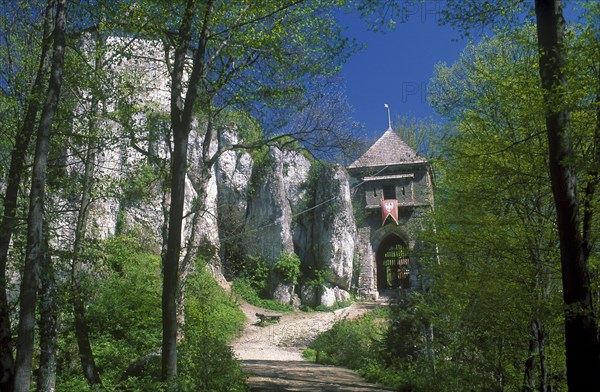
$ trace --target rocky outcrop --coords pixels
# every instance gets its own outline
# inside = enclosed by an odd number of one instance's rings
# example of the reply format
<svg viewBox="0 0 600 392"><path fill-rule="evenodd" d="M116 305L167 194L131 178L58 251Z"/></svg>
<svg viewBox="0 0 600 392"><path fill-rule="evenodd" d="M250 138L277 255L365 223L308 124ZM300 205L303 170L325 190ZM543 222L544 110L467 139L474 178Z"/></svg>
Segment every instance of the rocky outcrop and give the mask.
<svg viewBox="0 0 600 392"><path fill-rule="evenodd" d="M288 202L293 210L300 205L302 200L306 195L309 178L309 174L311 169L311 162L300 152L293 150L283 150L275 149L276 161L280 162L284 189Z"/></svg>
<svg viewBox="0 0 600 392"><path fill-rule="evenodd" d="M253 178L253 192L249 200L246 225L247 248L250 254L258 255L273 263L282 252L289 253L294 252L292 206L302 195L302 186L306 181L310 167L310 162L299 153L291 151L284 151L273 146L269 151L268 158Z"/></svg>
<svg viewBox="0 0 600 392"><path fill-rule="evenodd" d="M316 195L315 202L317 206L313 217L312 238L312 246L314 250L317 268L327 270L325 278L328 282L343 289L348 290L352 281L354 250L354 242L356 235L356 227L354 222L352 205L350 196L349 179L345 169L338 165L327 167L321 172L316 185Z"/></svg>
<svg viewBox="0 0 600 392"><path fill-rule="evenodd" d="M217 195L218 195L215 167L205 167L203 155L203 144L206 131L197 124L193 124L193 129L189 136L187 181L191 185L191 189L186 189L186 202L184 216L189 215L184 220L184 229L188 239L186 248L186 252L192 252L192 258L202 256L207 263L213 266L220 266L220 242L218 226ZM218 150L218 140L212 140L207 159L211 159Z"/></svg>
<svg viewBox="0 0 600 392"><path fill-rule="evenodd" d="M355 231L347 174L340 165L311 170L311 161L300 152L291 149L270 147L267 156L260 164L255 164L249 153L228 148L241 142L238 130L233 126L220 132L218 139L212 140L209 155L217 154L217 148L226 149L214 163L214 167L204 167L203 147L204 125L195 121L189 138L188 161L182 241L182 258L193 261L199 254L217 269L224 262L238 263L247 254L259 256L273 264L282 252L298 254L303 263L315 269L325 270L326 286L348 291L352 280ZM122 103L141 110L125 119L129 132L123 132L122 126L109 120L101 126L114 135L131 135L130 143L106 148L96 157L98 176L129 187L144 175L155 179L138 184L141 188L119 194L120 190L94 202L90 209L90 226L96 238L107 238L121 232L133 232L151 246L159 250L163 240L165 216L170 204L166 181L167 173L159 173L156 161L169 158L169 149L165 139L168 132L168 122L163 114L169 111L169 77L166 71L162 43L140 40L133 42L131 56L119 57L119 47L126 43L122 38L110 38L107 42L108 53L118 59L110 70L114 83L135 92L124 97ZM305 290L280 282L275 276L270 290L281 302L292 303L301 295L303 302L313 306L323 303L321 292ZM116 102L104 102L104 109L109 112L116 108ZM141 154L144 149L156 158L154 162ZM82 165L68 165L79 171ZM331 295L327 294L325 302L329 303Z"/></svg>
<svg viewBox="0 0 600 392"><path fill-rule="evenodd" d="M245 217L248 200L248 189L252 175L253 161L251 155L247 152L235 150L229 150L221 154L216 164L216 180L218 187L218 208L220 212L229 212L233 210L238 211L240 215ZM230 130L224 130L220 135L219 146L224 149L241 142L240 137L234 128Z"/></svg>
<svg viewBox="0 0 600 392"><path fill-rule="evenodd" d="M250 253L261 256L273 264L282 252L296 252L304 264L308 265L313 269L324 270L327 283L341 292L347 293L352 282L353 264L356 231L353 216L348 177L343 167L336 165L323 167L315 180L310 177L311 168L308 159L296 152L271 148L268 160L258 169L261 175L255 175L253 184L254 192L250 198L246 223L247 248ZM298 290L303 303L309 306L321 304L332 307L331 301L345 300L346 294L335 295L333 289L325 288L322 294L306 286ZM287 303L291 300L292 286L280 287L282 283L275 279L271 283L273 296L281 302ZM312 198L312 204L308 201Z"/></svg>
<svg viewBox="0 0 600 392"><path fill-rule="evenodd" d="M327 287L323 286L321 290L320 300L319 298L320 305L327 307L331 307L335 305L337 300L336 298L334 289Z"/></svg>

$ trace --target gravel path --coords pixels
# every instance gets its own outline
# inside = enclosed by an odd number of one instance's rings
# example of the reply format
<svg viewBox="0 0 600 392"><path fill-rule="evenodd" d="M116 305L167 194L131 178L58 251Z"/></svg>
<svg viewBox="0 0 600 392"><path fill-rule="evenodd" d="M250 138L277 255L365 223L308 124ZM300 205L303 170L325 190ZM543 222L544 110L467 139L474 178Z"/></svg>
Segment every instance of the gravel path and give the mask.
<svg viewBox="0 0 600 392"><path fill-rule="evenodd" d="M279 323L262 327L255 325L258 320L255 314L264 310L245 303L242 307L247 319L243 334L233 343L233 348L245 369L254 375L248 379L248 383L254 391L387 391L392 390L367 383L352 371L342 368L315 364L302 359L302 350L321 333L330 329L336 321L346 318L355 318L380 305L380 303L372 302L368 303L354 303L350 307L330 312L297 312L283 314Z"/></svg>

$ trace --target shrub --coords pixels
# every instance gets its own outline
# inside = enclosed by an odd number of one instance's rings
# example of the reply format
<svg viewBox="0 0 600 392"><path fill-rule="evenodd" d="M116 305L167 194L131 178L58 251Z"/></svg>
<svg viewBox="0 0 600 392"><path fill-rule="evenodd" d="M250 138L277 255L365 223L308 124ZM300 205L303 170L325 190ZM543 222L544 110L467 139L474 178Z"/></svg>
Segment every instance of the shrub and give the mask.
<svg viewBox="0 0 600 392"><path fill-rule="evenodd" d="M102 279L94 280L94 289L88 300L88 317L93 348L104 386L109 390L148 391L165 391L165 385L160 380L160 355L156 354L161 345L161 262L159 256L142 251L136 240L130 237L119 237L103 243L105 267ZM188 278L186 286L186 324L184 330L185 337L179 347L179 365L178 390L185 391L207 390L216 391L243 391L245 377L228 342L241 331L245 318L243 313L232 299L218 284L200 262L196 269ZM60 357L57 390L66 391L85 391L90 389L81 374L73 331L65 328L60 335ZM131 364L147 356L140 376L121 380L122 376Z"/></svg>
<svg viewBox="0 0 600 392"><path fill-rule="evenodd" d="M239 278L234 281L232 285L232 291L251 304L263 308L275 311L284 312L288 312L293 310L292 306L288 304L283 304L277 301L269 299L261 298L259 294L247 278Z"/></svg>
<svg viewBox="0 0 600 392"><path fill-rule="evenodd" d="M308 347L314 350L317 361L324 364L341 365L355 369L359 369L364 362L371 359L376 359L379 348L385 332L387 329L387 311L383 310L377 310L355 320L343 320L339 321L333 325L332 329L318 336Z"/></svg>
<svg viewBox="0 0 600 392"><path fill-rule="evenodd" d="M246 268L243 275L245 277L261 296L267 295L270 274L270 270L269 265L262 257L258 256L254 256L250 255L247 260Z"/></svg>
<svg viewBox="0 0 600 392"><path fill-rule="evenodd" d="M274 270L280 277L285 283L296 285L298 282L300 275L300 265L301 263L299 258L296 254L292 253L284 253L282 252L279 258L275 263Z"/></svg>
<svg viewBox="0 0 600 392"><path fill-rule="evenodd" d="M200 390L215 391L245 391L245 376L228 342L242 331L245 316L233 300L218 284L205 267L204 263L200 262L193 274L189 277L186 295L186 314L185 337L181 346L179 359L181 370L179 390L184 391L196 391Z"/></svg>

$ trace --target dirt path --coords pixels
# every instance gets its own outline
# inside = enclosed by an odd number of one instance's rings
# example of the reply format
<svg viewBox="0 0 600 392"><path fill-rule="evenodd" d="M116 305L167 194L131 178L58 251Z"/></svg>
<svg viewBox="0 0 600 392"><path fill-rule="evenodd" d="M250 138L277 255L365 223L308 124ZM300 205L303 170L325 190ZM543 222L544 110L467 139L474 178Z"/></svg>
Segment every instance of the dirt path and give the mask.
<svg viewBox="0 0 600 392"><path fill-rule="evenodd" d="M329 329L338 320L357 317L381 304L374 303L356 303L347 308L337 310L333 312L313 312L309 313L299 312L284 314L279 323L263 327L255 325L257 321L256 313L264 310L245 303L242 307L247 319L243 334L234 342L233 347L244 368L252 374L248 381L253 391L388 391L393 390L367 383L355 373L347 369L336 367L319 365L303 360L301 354L308 344L319 334Z"/></svg>

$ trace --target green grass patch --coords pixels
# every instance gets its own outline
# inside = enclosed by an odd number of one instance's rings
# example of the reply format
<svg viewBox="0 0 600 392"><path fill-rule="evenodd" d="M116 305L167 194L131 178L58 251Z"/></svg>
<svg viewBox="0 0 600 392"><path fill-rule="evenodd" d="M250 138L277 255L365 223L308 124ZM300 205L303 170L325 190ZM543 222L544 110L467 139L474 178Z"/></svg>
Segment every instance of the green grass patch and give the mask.
<svg viewBox="0 0 600 392"><path fill-rule="evenodd" d="M248 279L244 278L235 279L232 285L232 291L251 304L262 308L279 312L290 312L294 310L290 304L283 304L277 301L270 299L262 298L259 294L258 290L254 287Z"/></svg>
<svg viewBox="0 0 600 392"><path fill-rule="evenodd" d="M323 312L335 311L336 310L348 307L353 303L353 300L349 300L347 301L337 301L333 306L329 306L319 305L315 308L316 311Z"/></svg>

